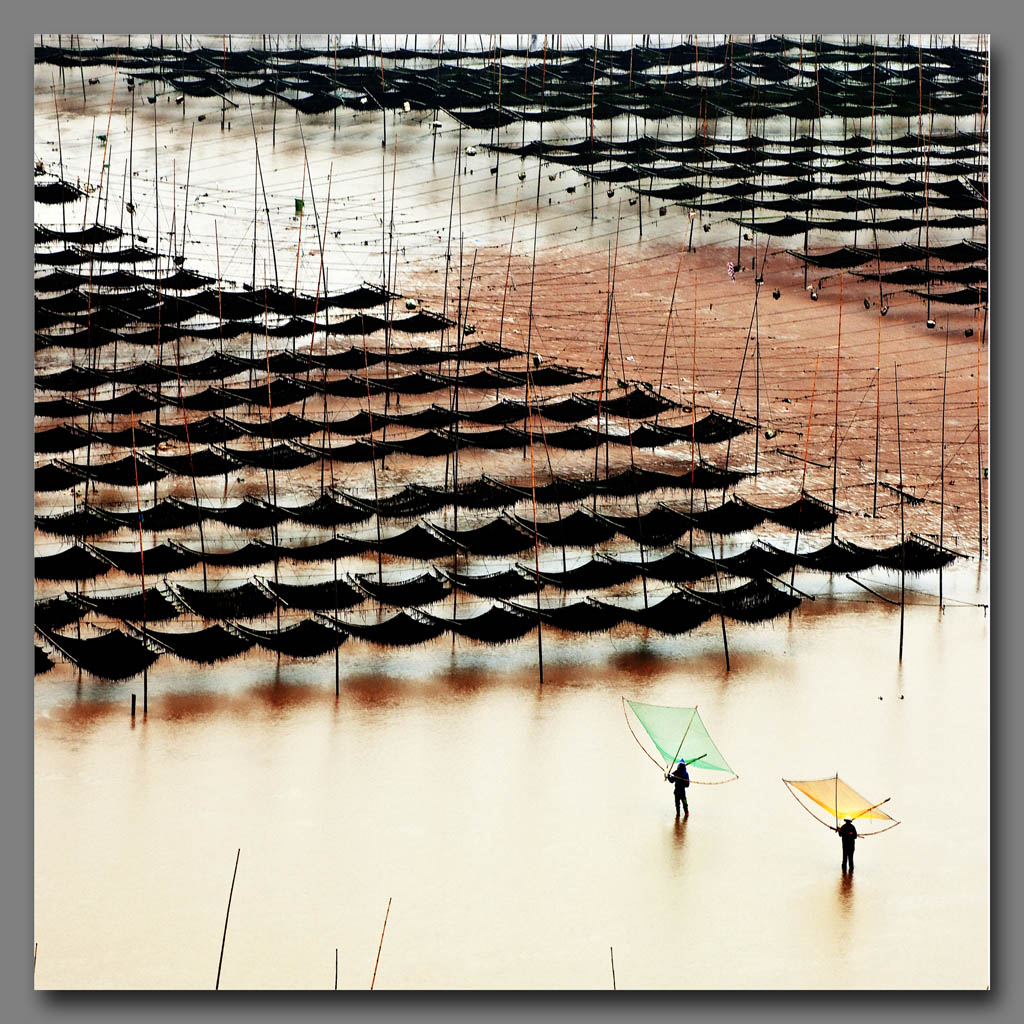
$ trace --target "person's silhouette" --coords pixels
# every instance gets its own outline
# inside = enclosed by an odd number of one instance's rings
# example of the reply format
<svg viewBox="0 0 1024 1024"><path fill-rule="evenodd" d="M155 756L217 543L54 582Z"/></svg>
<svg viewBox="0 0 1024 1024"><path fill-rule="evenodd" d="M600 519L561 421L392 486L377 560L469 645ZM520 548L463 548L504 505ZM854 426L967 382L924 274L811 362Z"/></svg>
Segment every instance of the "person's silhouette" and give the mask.
<svg viewBox="0 0 1024 1024"><path fill-rule="evenodd" d="M665 775L666 780L674 782L674 794L676 817L680 815L680 805L685 816L689 815L686 793L686 789L690 783L685 760L680 759L674 771Z"/></svg>
<svg viewBox="0 0 1024 1024"><path fill-rule="evenodd" d="M854 854L855 842L858 834L851 819L846 817L843 825L835 829L841 838L843 855L842 862L842 870L852 872L854 868Z"/></svg>

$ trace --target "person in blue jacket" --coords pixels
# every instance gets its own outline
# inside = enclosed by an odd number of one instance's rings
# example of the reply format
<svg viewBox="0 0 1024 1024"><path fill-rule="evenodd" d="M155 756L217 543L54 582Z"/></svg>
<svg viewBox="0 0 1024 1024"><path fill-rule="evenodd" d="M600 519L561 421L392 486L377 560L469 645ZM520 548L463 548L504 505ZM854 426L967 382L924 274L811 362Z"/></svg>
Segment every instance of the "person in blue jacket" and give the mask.
<svg viewBox="0 0 1024 1024"><path fill-rule="evenodd" d="M680 759L676 768L665 776L666 780L674 782L674 794L676 817L680 816L680 805L685 816L689 815L686 793L686 789L690 783L685 760Z"/></svg>

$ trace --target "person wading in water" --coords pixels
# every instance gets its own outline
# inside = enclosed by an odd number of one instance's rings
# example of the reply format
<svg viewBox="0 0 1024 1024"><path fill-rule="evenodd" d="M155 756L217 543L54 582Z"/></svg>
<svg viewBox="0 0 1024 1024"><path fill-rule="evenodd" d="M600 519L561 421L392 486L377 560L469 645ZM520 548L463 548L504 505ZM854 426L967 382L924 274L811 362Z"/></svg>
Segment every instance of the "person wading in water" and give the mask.
<svg viewBox="0 0 1024 1024"><path fill-rule="evenodd" d="M855 843L858 833L850 818L845 818L843 825L835 829L841 838L843 855L842 862L842 872L854 871L854 853Z"/></svg>
<svg viewBox="0 0 1024 1024"><path fill-rule="evenodd" d="M690 783L685 761L681 759L672 773L666 774L665 779L674 783L674 794L676 817L680 816L680 804L685 817L689 814L686 795L686 789Z"/></svg>

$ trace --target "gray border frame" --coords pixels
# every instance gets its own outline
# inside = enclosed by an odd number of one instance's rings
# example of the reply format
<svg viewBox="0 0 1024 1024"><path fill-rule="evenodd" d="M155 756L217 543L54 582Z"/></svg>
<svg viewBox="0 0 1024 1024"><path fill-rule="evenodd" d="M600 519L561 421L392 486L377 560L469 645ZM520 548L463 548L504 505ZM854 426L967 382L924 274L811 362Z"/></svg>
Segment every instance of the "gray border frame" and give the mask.
<svg viewBox="0 0 1024 1024"><path fill-rule="evenodd" d="M234 21L271 30L321 29L343 20L348 31L394 27L435 31L453 24L512 29L542 25L551 29L623 30L623 11L608 0L563 0L555 11L541 0L519 0L514 9L466 0L381 0L354 13L322 0L287 6L229 0L218 4L213 17L208 3L178 0L172 12L128 0L41 0L6 12L0 46L5 143L0 149L0 180L9 184L0 211L3 306L2 372L0 376L0 456L2 460L0 576L8 582L0 594L5 673L0 686L0 800L0 1005L4 1019L31 1022L59 1019L264 1020L299 1014L311 1017L448 1019L468 1015L507 1019L527 1016L610 1017L712 1009L727 1019L865 1014L905 1018L978 1016L1000 1020L1024 1019L1024 986L1020 981L1022 880L1015 868L1022 837L1016 784L1022 779L1021 746L1012 736L1021 719L1022 689L1012 669L1021 650L1012 600L1020 599L1021 533L1000 526L1022 499L1020 460L1008 455L1021 432L1021 403L1013 388L1024 379L1014 313L996 313L992 322L1007 331L991 374L992 535L998 557L992 564L992 702L991 993L670 993L470 994L315 994L224 994L186 993L35 993L32 988L33 848L31 649L31 509L31 273L28 261L33 206L28 187L32 154L32 33L62 26L97 31L130 22L142 29L196 27L218 32ZM1022 8L1018 0L976 0L972 2L860 0L855 9L813 0L772 0L764 4L723 0L694 13L666 0L643 0L629 7L629 20L642 29L662 27L682 31L913 31L980 31L992 34L994 203L998 213L991 239L990 273L1000 297L1015 268L1011 229L1022 222L1021 198L1010 168L1021 165L1021 131L1016 102L1024 93L1021 80ZM941 828L944 807L935 807L935 828Z"/></svg>

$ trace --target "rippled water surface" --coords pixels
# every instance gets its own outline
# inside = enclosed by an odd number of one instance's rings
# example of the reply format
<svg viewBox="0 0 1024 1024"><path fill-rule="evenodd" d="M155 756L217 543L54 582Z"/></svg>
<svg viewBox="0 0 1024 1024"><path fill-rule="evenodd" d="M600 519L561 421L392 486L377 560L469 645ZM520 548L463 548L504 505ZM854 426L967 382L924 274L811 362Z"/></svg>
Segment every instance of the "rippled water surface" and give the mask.
<svg viewBox="0 0 1024 1024"><path fill-rule="evenodd" d="M688 638L569 639L545 633L545 685L538 686L534 642L494 649L441 642L393 655L354 641L342 648L339 697L330 656L307 664L250 657L197 673L172 665L152 673L147 718L129 719L129 685L90 684L63 664L36 682L36 986L43 988L213 988L236 849L241 848L221 976L223 988L331 988L337 947L340 988L369 988L389 898L391 902L375 988L610 988L612 949L618 988L821 987L983 987L989 983L988 617L967 603L987 601L975 564L946 580L947 610L917 602L907 609L903 666L898 665L899 609L856 589L815 581L819 600L771 626L729 628L731 671L725 673L720 626L709 622ZM629 735L620 696L656 703L694 705L741 778L730 785L691 787L691 818L675 821L670 787ZM899 828L858 842L855 877L841 875L839 840L798 807L780 780L837 773L874 801L889 796Z"/></svg>

